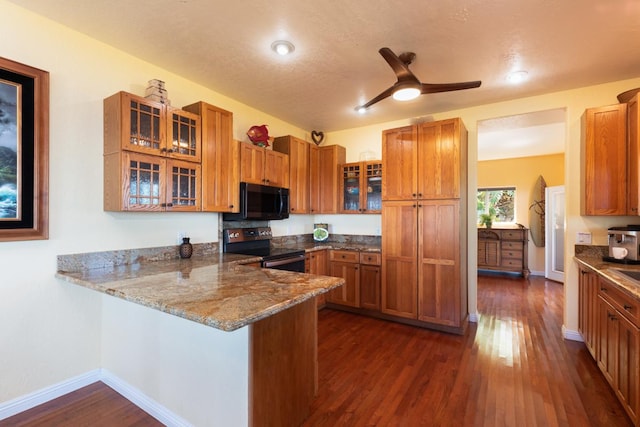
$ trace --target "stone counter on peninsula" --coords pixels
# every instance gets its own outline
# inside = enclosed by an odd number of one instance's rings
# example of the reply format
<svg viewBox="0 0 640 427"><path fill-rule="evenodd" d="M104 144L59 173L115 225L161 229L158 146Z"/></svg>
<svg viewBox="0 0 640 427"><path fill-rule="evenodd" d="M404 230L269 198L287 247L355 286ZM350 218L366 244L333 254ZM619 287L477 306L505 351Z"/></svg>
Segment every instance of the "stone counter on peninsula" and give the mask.
<svg viewBox="0 0 640 427"><path fill-rule="evenodd" d="M298 425L305 419L318 387L317 358L317 311L315 297L343 284L344 279L244 266L252 257L217 253L217 248L201 253L199 247L194 247L194 258L179 260L175 247L58 256L57 278L99 292L102 296L99 317L101 324L102 368L162 407L158 412L172 415L160 420L168 424L201 425Z"/></svg>

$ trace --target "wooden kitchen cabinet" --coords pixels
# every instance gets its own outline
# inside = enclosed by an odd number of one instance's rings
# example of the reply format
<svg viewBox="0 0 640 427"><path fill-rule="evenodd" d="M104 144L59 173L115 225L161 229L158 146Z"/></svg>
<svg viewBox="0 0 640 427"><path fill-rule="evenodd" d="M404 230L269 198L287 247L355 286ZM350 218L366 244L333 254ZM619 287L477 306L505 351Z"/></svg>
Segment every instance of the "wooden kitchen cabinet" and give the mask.
<svg viewBox="0 0 640 427"><path fill-rule="evenodd" d="M103 103L104 111L104 154L110 154L121 150L132 151L140 153L172 158L200 163L201 155L200 116L187 111L178 109L135 95L121 91L105 99Z"/></svg>
<svg viewBox="0 0 640 427"><path fill-rule="evenodd" d="M309 213L309 181L310 177L309 168L310 143L298 138L289 135L275 138L273 142L273 150L288 155L289 163L289 182L287 186L290 191L290 213L295 214L304 214Z"/></svg>
<svg viewBox="0 0 640 427"><path fill-rule="evenodd" d="M327 293L327 302L356 308L360 307L360 275L359 252L350 250L329 250L329 275L333 277L340 277L346 280L343 286L333 289Z"/></svg>
<svg viewBox="0 0 640 427"><path fill-rule="evenodd" d="M466 168L467 132L461 120L456 118L384 131L382 148L385 177L382 190L382 282L381 311L390 316L415 321L411 323L457 333L464 333L468 316L467 303L467 247Z"/></svg>
<svg viewBox="0 0 640 427"><path fill-rule="evenodd" d="M125 92L118 92L104 100L104 211L197 211L201 209L201 124L199 115L160 104Z"/></svg>
<svg viewBox="0 0 640 427"><path fill-rule="evenodd" d="M318 250L307 252L305 256L305 272L310 274L321 275L327 275L328 250L324 249L322 250ZM326 294L322 294L316 297L317 305L318 308L324 307L326 300Z"/></svg>
<svg viewBox="0 0 640 427"><path fill-rule="evenodd" d="M279 187L288 188L289 184L289 158L286 154L271 150L248 143L240 143L240 180L243 182Z"/></svg>
<svg viewBox="0 0 640 427"><path fill-rule="evenodd" d="M582 118L582 151L583 155L581 172L582 188L581 208L583 215L627 215L627 149L627 103L622 103L603 107L587 109Z"/></svg>
<svg viewBox="0 0 640 427"><path fill-rule="evenodd" d="M631 419L635 425L639 425L638 411L640 407L640 333L638 317L640 309L640 303L625 294L606 279L599 277L599 285L597 301L598 317L598 324L597 359L598 365Z"/></svg>
<svg viewBox="0 0 640 427"><path fill-rule="evenodd" d="M239 163L239 142L233 139L233 113L204 102L199 102L183 107L184 110L197 114L201 117L201 125L202 157L201 161L202 171L202 211L213 212L239 212L239 182L240 178Z"/></svg>
<svg viewBox="0 0 640 427"><path fill-rule="evenodd" d="M380 311L381 275L381 254L370 252L360 252L360 308L375 311Z"/></svg>
<svg viewBox="0 0 640 427"><path fill-rule="evenodd" d="M322 146L310 145L309 160L309 213L315 214L319 213L324 214L335 214L339 213L340 200L339 193L340 189L339 178L339 165L344 164L346 157L346 150L343 146L335 145Z"/></svg>
<svg viewBox="0 0 640 427"><path fill-rule="evenodd" d="M596 273L584 267L580 267L579 272L579 320L578 325L579 331L590 354L597 360L596 350L598 325L597 321L598 317L597 299L599 282L598 277Z"/></svg>
<svg viewBox="0 0 640 427"><path fill-rule="evenodd" d="M385 166L385 178L382 189L382 200L399 200L445 198L460 198L461 183L466 183L466 154L467 132L460 118L455 118L383 131L383 142L382 155Z"/></svg>
<svg viewBox="0 0 640 427"><path fill-rule="evenodd" d="M109 211L196 211L200 210L201 187L200 182L201 169L200 164L170 159L127 151L121 151L104 156L104 210Z"/></svg>
<svg viewBox="0 0 640 427"><path fill-rule="evenodd" d="M382 198L381 200L383 169L382 162L378 161L369 161L365 162L349 163L341 165L340 196L340 213L380 213L382 206Z"/></svg>
<svg viewBox="0 0 640 427"><path fill-rule="evenodd" d="M638 100L639 95L637 93L627 104L627 129L628 133L627 160L627 175L628 179L627 186L627 193L628 197L627 204L627 215L640 215L640 120L640 112Z"/></svg>
<svg viewBox="0 0 640 427"><path fill-rule="evenodd" d="M418 277L418 222L417 205L415 201L392 201L384 203L382 214L382 271L381 312L402 318L417 319Z"/></svg>

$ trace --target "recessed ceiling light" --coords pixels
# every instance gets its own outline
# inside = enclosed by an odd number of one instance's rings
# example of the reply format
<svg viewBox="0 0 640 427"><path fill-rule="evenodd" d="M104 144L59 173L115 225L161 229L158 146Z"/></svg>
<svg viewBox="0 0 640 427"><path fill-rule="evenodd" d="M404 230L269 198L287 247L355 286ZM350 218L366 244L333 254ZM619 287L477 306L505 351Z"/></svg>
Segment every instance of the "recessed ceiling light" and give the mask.
<svg viewBox="0 0 640 427"><path fill-rule="evenodd" d="M279 41L274 41L271 45L271 49L278 54L283 56L287 55L291 53L295 50L295 46L290 42L285 40L277 40Z"/></svg>
<svg viewBox="0 0 640 427"><path fill-rule="evenodd" d="M520 71L515 71L510 73L507 77L508 82L513 84L517 84L522 82L526 80L528 76L528 72L523 70L518 70Z"/></svg>

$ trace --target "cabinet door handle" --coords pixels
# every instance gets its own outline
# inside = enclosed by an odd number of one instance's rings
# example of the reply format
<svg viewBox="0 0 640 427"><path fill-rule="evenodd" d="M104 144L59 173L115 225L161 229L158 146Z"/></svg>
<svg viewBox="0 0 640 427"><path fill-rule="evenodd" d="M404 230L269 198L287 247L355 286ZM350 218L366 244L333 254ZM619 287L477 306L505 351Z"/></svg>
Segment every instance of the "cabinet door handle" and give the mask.
<svg viewBox="0 0 640 427"><path fill-rule="evenodd" d="M633 307L625 304L624 307L624 308L626 311L630 311Z"/></svg>
<svg viewBox="0 0 640 427"><path fill-rule="evenodd" d="M601 287L600 290L604 292L608 292L608 289L605 287Z"/></svg>

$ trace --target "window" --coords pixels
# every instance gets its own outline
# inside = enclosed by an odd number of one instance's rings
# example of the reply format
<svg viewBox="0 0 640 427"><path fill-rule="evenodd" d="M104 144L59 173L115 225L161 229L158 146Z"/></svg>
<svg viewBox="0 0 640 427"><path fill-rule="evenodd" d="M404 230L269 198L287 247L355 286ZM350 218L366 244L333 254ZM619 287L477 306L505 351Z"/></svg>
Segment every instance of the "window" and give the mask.
<svg viewBox="0 0 640 427"><path fill-rule="evenodd" d="M506 223L515 223L515 187L503 187L501 188L479 188L477 194L477 220L480 224L480 214L489 214L493 217L495 222Z"/></svg>

